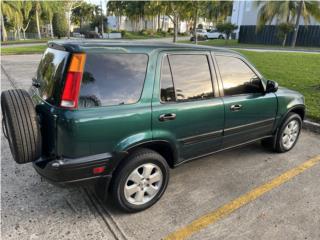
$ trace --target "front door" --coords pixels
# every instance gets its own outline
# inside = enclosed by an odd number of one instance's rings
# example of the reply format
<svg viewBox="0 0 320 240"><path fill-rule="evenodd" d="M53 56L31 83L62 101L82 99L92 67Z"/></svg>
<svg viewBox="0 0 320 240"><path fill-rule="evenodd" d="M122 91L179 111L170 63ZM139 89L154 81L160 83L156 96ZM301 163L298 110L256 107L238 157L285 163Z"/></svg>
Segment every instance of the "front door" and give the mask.
<svg viewBox="0 0 320 240"><path fill-rule="evenodd" d="M223 98L225 109L225 118L224 133L223 148L228 147L267 136L272 134L273 126L276 114L277 106L277 100L274 93L265 93L265 88L260 75L243 59L232 56L216 56L215 57L218 65L223 85L224 96Z"/></svg>
<svg viewBox="0 0 320 240"><path fill-rule="evenodd" d="M213 68L212 59L209 52L203 52L195 51L193 52L172 52L160 53L158 61L158 67L156 76L152 106L152 124L153 138L161 140L165 139L169 141L175 146L177 146L178 162L194 158L214 151L221 147L222 143L222 135L224 120L224 106L221 98L217 96L218 92L216 88L216 77Z"/></svg>

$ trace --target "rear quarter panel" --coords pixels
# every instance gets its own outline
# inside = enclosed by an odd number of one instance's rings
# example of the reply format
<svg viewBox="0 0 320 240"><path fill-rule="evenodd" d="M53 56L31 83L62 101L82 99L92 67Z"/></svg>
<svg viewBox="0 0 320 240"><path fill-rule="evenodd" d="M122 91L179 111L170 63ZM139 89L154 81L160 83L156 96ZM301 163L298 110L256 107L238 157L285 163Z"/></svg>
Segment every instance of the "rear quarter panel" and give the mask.
<svg viewBox="0 0 320 240"><path fill-rule="evenodd" d="M150 52L146 76L140 100L136 103L132 104L112 106L98 107L75 110L64 110L60 112L57 122L57 149L58 155L65 157L74 158L98 154L108 152L115 152L124 151L134 145L147 141L152 140L151 121L151 104L154 76L155 63L154 61L156 53Z"/></svg>

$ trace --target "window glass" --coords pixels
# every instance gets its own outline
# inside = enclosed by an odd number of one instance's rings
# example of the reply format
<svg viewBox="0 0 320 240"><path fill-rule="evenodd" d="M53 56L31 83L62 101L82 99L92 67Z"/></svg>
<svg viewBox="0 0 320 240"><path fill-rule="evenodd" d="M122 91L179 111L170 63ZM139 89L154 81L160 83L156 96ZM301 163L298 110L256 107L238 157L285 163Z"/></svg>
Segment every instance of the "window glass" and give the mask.
<svg viewBox="0 0 320 240"><path fill-rule="evenodd" d="M225 95L232 95L252 93L260 93L263 91L263 87L261 81L257 75L240 59L234 57L224 56L216 56L217 61L220 71L221 76L223 81L224 91Z"/></svg>
<svg viewBox="0 0 320 240"><path fill-rule="evenodd" d="M163 60L161 71L161 82L160 80L161 88L161 101L166 102L176 101L172 77L168 59L167 55Z"/></svg>
<svg viewBox="0 0 320 240"><path fill-rule="evenodd" d="M86 62L80 92L79 107L85 107L102 106L126 104L136 103L140 98L145 77L148 59L147 55L143 54L113 54L87 53Z"/></svg>
<svg viewBox="0 0 320 240"><path fill-rule="evenodd" d="M52 103L54 102L54 90L60 83L63 76L64 71L65 67L69 54L68 52L64 51L47 48L39 64L37 72L37 82L40 84L39 91L40 96L45 100Z"/></svg>
<svg viewBox="0 0 320 240"><path fill-rule="evenodd" d="M213 97L213 91L210 70L208 63L207 55L170 55L169 59L174 83L176 99L178 101L197 100L201 99L205 99Z"/></svg>

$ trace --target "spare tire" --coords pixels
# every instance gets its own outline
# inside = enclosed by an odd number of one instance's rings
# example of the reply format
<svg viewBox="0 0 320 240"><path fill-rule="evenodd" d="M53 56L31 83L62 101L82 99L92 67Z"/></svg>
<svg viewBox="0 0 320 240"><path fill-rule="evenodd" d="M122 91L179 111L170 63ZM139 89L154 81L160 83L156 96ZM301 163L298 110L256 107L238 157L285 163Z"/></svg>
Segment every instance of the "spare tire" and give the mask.
<svg viewBox="0 0 320 240"><path fill-rule="evenodd" d="M40 128L36 112L31 98L27 91L20 89L13 90L3 91L1 95L1 105L3 118L2 123L3 131L8 140L11 152L15 161L20 164L22 164L34 161L41 156L41 135Z"/></svg>

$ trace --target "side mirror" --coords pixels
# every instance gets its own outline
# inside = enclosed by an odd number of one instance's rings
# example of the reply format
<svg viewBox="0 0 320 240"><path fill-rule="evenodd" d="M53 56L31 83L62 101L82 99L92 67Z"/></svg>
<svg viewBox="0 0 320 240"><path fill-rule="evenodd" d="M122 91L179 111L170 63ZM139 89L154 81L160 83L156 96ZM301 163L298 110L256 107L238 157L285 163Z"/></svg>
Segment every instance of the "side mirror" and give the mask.
<svg viewBox="0 0 320 240"><path fill-rule="evenodd" d="M274 81L270 80L268 80L266 86L266 93L275 92L278 90L278 83Z"/></svg>

